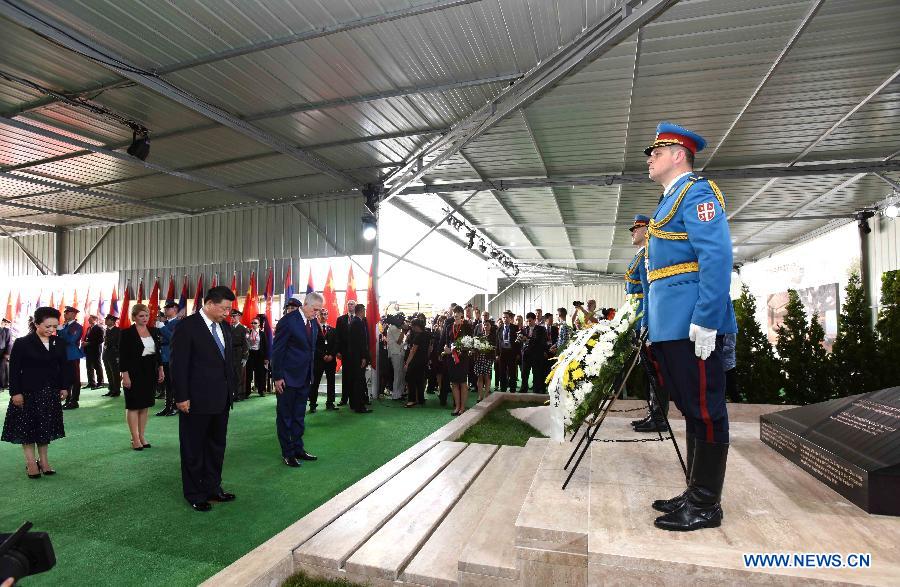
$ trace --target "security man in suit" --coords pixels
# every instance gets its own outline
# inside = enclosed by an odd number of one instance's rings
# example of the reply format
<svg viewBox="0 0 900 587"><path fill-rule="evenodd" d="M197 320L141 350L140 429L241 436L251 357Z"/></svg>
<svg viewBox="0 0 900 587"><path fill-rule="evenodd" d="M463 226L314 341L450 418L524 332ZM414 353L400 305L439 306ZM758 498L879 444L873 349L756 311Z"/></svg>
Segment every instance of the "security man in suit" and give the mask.
<svg viewBox="0 0 900 587"><path fill-rule="evenodd" d="M323 375L326 377L327 388L326 397L326 410L335 411L339 409L335 404L335 383L337 344L336 329L327 324L328 316L327 309L320 309L318 321L320 330L316 342L314 372L313 384L309 395L309 413L316 413L317 407L318 391Z"/></svg>
<svg viewBox="0 0 900 587"><path fill-rule="evenodd" d="M71 392L63 406L64 410L78 409L79 403L81 386L80 373L80 361L85 356L80 347L83 336L83 326L77 322L78 308L67 306L64 312L64 324L59 325L57 336L65 343L67 359L71 366L73 375Z"/></svg>
<svg viewBox="0 0 900 587"><path fill-rule="evenodd" d="M671 499L655 501L651 506L665 514L656 519L655 526L667 530L687 531L720 526L723 515L720 502L729 445L729 429L725 398L725 378L720 354L725 333L736 333L737 327L730 292L731 273L733 262L731 239L725 211L725 198L715 183L693 172L694 156L707 144L700 135L664 121L658 125L656 139L645 151L650 179L664 187L663 195L648 227L649 234L646 252L647 283L644 287L646 313L642 325L648 328L653 354L669 392L685 419L687 436L688 487L682 494Z"/></svg>
<svg viewBox="0 0 900 587"><path fill-rule="evenodd" d="M646 269L645 260L646 252L647 228L651 219L647 215L637 214L635 218L632 227L630 228L632 244L639 247L637 253L629 264L625 274L626 299L637 302L637 313L643 315L646 311L643 284L646 280ZM656 396L648 384L647 393L650 401L651 409L643 419L632 421L635 432L649 432L666 431L665 416L668 412L669 400L667 391L661 384L662 380L657 377ZM640 331L640 321L635 326ZM656 401L657 396L660 400L658 406ZM648 347L647 352L649 357L651 352Z"/></svg>
<svg viewBox="0 0 900 587"><path fill-rule="evenodd" d="M118 397L121 393L121 373L119 365L119 352L121 337L121 331L117 325L118 317L112 314L108 314L105 318L106 332L105 330L102 355L104 367L106 371L108 384L108 392L102 396L109 397Z"/></svg>
<svg viewBox="0 0 900 587"><path fill-rule="evenodd" d="M233 309L231 313L232 341L233 350L232 357L232 362L235 373L235 388L233 391L233 401L243 401L244 397L244 374L249 355L249 334L248 330L241 322L242 312L237 309Z"/></svg>
<svg viewBox="0 0 900 587"><path fill-rule="evenodd" d="M11 331L11 322L4 318L0 320L0 390L8 388L9 384L9 358L12 346Z"/></svg>
<svg viewBox="0 0 900 587"><path fill-rule="evenodd" d="M336 323L336 338L337 342L338 358L342 360L348 349L347 344L349 337L350 324L354 316L356 301L351 299L346 302L347 313L338 317ZM350 397L350 386L347 379L347 371L343 371L342 382L341 398L338 405L347 405Z"/></svg>
<svg viewBox="0 0 900 587"><path fill-rule="evenodd" d="M104 333L102 328L98 324L98 317L93 315L88 318L89 322L89 328L84 340L82 347L86 358L86 365L88 380L88 385L90 389L96 389L103 385L103 369L101 361L101 349L104 338Z"/></svg>

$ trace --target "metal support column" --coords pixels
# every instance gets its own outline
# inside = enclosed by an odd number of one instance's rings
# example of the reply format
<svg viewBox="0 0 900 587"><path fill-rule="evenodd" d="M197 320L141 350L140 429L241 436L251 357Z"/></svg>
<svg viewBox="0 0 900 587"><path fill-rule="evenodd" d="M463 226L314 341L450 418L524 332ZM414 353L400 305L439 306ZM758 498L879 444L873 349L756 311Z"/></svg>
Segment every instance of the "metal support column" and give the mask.
<svg viewBox="0 0 900 587"><path fill-rule="evenodd" d="M872 273L871 268L870 235L871 229L869 223L872 214L863 212L859 216L858 230L860 241L860 278L864 296L865 303L869 310L868 317L869 327L873 327L874 323L876 310L872 298L871 277Z"/></svg>
<svg viewBox="0 0 900 587"><path fill-rule="evenodd" d="M55 266L54 268L57 275L63 275L66 271L66 262L68 230L62 229L56 234L55 251L56 249Z"/></svg>

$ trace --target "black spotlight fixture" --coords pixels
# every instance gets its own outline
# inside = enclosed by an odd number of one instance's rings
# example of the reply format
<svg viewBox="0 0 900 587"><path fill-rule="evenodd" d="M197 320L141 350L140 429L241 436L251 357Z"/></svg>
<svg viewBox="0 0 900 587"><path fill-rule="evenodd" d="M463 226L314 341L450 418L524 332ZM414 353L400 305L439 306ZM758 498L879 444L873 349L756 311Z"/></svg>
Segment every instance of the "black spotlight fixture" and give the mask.
<svg viewBox="0 0 900 587"><path fill-rule="evenodd" d="M470 229L466 234L468 241L466 248L470 250L474 247L474 242L476 234L474 230Z"/></svg>
<svg viewBox="0 0 900 587"><path fill-rule="evenodd" d="M150 141L148 133L140 133L137 131L133 131L133 140L127 151L128 154L143 161L147 160L150 150Z"/></svg>
<svg viewBox="0 0 900 587"><path fill-rule="evenodd" d="M371 241L375 239L377 232L377 221L375 216L369 213L365 213L361 218L361 223L363 228L362 235L366 241Z"/></svg>
<svg viewBox="0 0 900 587"><path fill-rule="evenodd" d="M871 228L868 220L876 214L870 210L864 210L856 213L855 217L858 222L858 227L860 232L867 235L871 233Z"/></svg>
<svg viewBox="0 0 900 587"><path fill-rule="evenodd" d="M369 183L364 186L361 190L365 198L365 205L368 211L372 214L376 214L383 186Z"/></svg>

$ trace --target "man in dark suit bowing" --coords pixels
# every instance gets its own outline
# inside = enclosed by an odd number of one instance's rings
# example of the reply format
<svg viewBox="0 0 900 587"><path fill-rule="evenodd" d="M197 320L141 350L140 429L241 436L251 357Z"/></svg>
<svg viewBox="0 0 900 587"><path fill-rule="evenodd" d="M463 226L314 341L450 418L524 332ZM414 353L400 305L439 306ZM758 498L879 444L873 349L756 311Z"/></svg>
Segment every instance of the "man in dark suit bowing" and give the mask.
<svg viewBox="0 0 900 587"><path fill-rule="evenodd" d="M365 406L367 397L365 371L371 360L368 332L366 326L366 309L364 304L356 304L354 308L354 315L350 321L344 354L344 378L348 385L349 401L351 410L357 413L368 413L372 411Z"/></svg>
<svg viewBox="0 0 900 587"><path fill-rule="evenodd" d="M305 452L303 440L306 408L313 380L316 343L320 332L316 317L323 304L323 298L319 293L307 293L301 308L282 317L275 334L271 361L274 384L277 397L276 427L284 463L290 467L300 467L300 460L313 461L318 458Z"/></svg>
<svg viewBox="0 0 900 587"><path fill-rule="evenodd" d="M181 320L171 339L170 371L176 406L180 413L179 428L182 478L184 497L196 511L210 511L210 501L226 502L234 500L236 495L223 491L221 484L229 411L232 405L232 389L235 384L232 357L231 329L227 322L235 296L227 286L216 286L207 291L201 310Z"/></svg>
<svg viewBox="0 0 900 587"><path fill-rule="evenodd" d="M347 350L347 341L349 338L349 331L350 323L354 315L356 301L352 299L346 301L347 313L338 317L336 323L336 335L338 358L343 360L343 356ZM339 405L347 405L350 395L350 386L346 378L346 372L345 370L342 379L342 384L341 397Z"/></svg>

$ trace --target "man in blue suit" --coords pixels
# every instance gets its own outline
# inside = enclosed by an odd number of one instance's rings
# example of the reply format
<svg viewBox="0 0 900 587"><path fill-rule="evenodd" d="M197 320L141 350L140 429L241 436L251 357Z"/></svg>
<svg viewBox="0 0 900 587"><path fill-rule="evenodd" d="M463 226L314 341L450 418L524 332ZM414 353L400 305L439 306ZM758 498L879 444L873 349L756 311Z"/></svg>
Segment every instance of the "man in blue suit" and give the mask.
<svg viewBox="0 0 900 587"><path fill-rule="evenodd" d="M83 326L77 322L78 308L67 306L64 312L64 323L58 327L57 335L65 344L66 355L72 370L72 387L67 400L63 406L65 410L78 409L79 403L81 386L80 375L80 360L85 356L80 347L83 336Z"/></svg>
<svg viewBox="0 0 900 587"><path fill-rule="evenodd" d="M272 373L277 399L276 426L284 463L290 467L300 467L299 460L313 461L318 458L305 451L302 437L304 432L306 407L314 375L315 352L319 326L316 317L323 304L323 298L320 294L313 292L307 294L301 308L282 317L276 329L271 359Z"/></svg>
<svg viewBox="0 0 900 587"><path fill-rule="evenodd" d="M688 487L684 493L671 499L655 501L651 506L665 514L656 519L655 526L667 530L686 531L719 526L723 516L720 503L729 445L728 416L725 401L725 381L721 352L724 335L737 331L730 291L733 257L724 197L714 182L693 173L694 155L705 147L706 141L698 134L664 121L657 128L656 140L645 150L650 178L664 188L658 207L649 223L646 253L645 316L642 325L648 328L652 350L669 393L684 416L687 435Z"/></svg>

